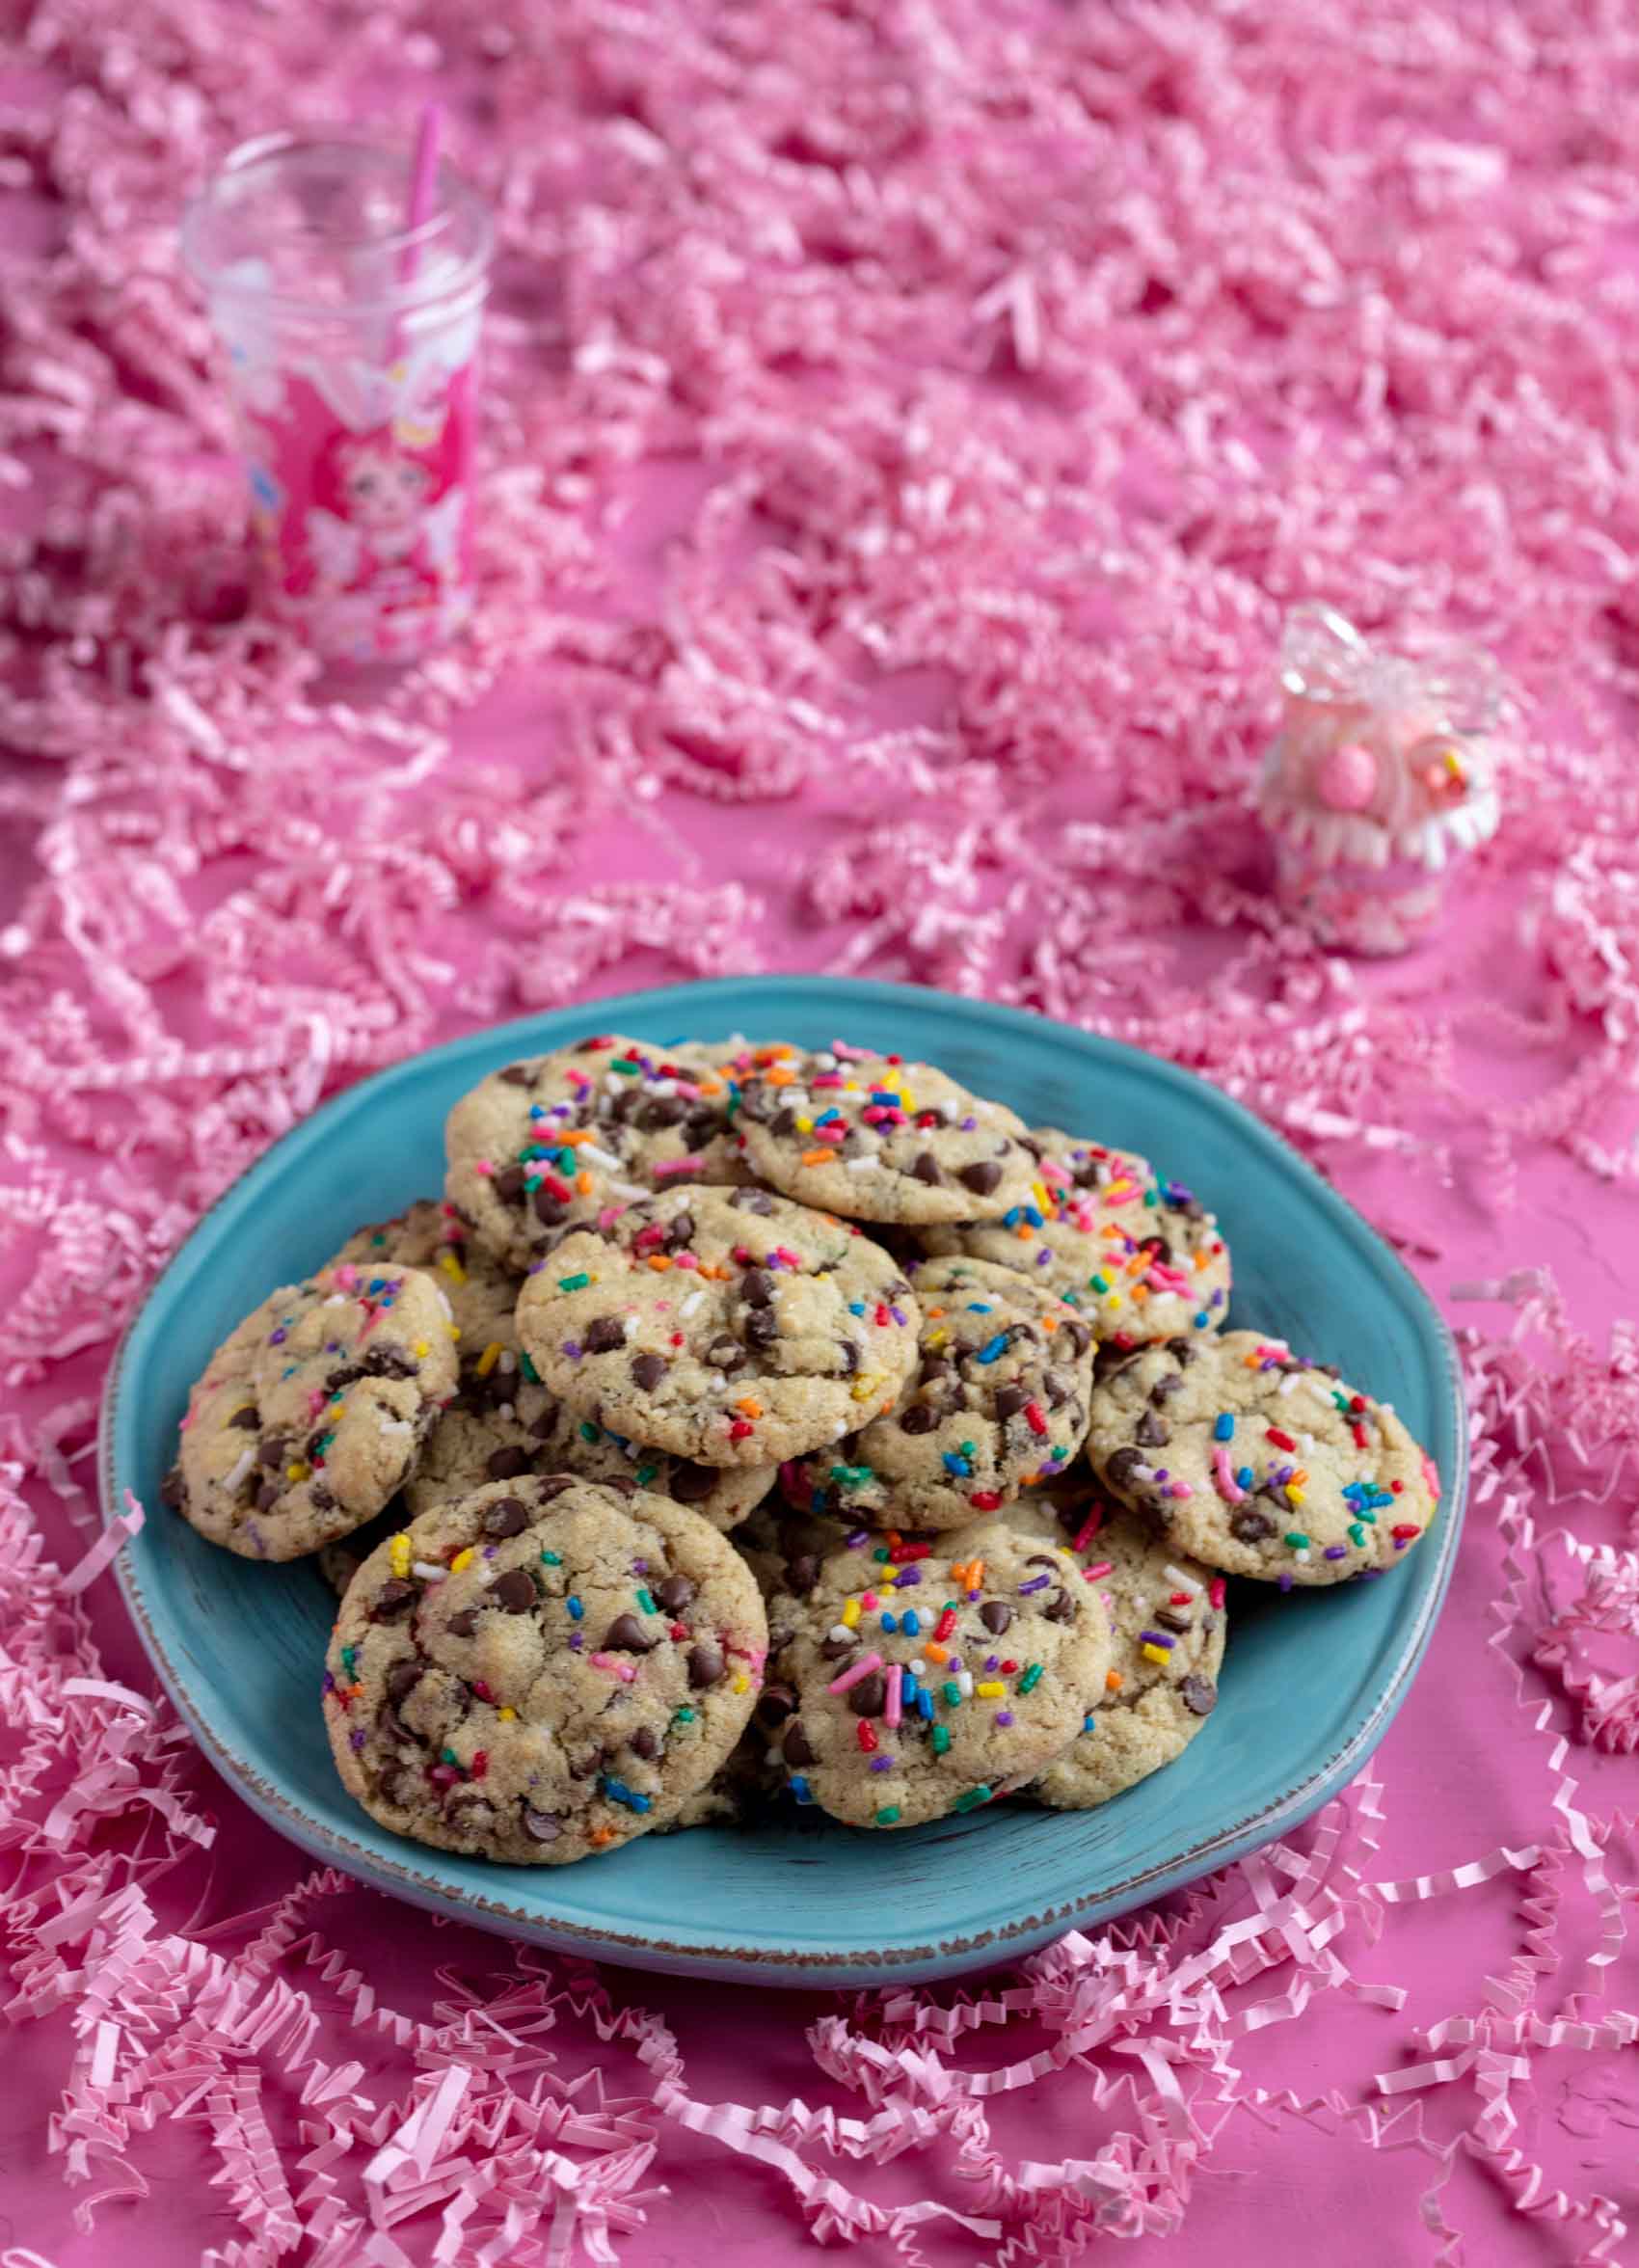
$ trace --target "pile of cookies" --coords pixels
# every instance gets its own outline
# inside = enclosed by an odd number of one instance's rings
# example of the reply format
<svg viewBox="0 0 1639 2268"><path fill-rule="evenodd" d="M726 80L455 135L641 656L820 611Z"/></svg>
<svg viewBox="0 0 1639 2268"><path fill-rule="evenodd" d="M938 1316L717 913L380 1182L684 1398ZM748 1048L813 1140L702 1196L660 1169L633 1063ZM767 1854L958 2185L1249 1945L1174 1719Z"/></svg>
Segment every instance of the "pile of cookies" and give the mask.
<svg viewBox="0 0 1639 2268"><path fill-rule="evenodd" d="M658 1830L793 1801L861 1828L904 1826L1016 1796L1066 1809L1098 1805L1179 1755L1218 1704L1228 1575L1302 1586L1381 1575L1431 1524L1438 1477L1393 1412L1256 1330L1224 1331L1231 1260L1210 1211L1130 1152L1022 1121L929 1066L846 1045L647 1044L605 1034L493 1072L449 1115L445 1195L356 1234L322 1271L267 1298L228 1337L192 1395L166 1500L209 1540L255 1559L312 1556L342 1597L323 1679L323 1708L341 1780L373 1819L421 1842L506 1861L565 1863Z"/></svg>

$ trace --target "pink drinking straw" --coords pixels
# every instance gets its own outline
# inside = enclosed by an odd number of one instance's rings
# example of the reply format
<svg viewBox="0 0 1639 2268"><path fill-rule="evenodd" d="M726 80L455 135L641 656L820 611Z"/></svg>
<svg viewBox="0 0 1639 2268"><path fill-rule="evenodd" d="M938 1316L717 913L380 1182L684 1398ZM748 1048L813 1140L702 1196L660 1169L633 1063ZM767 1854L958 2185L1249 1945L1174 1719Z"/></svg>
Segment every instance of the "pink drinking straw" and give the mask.
<svg viewBox="0 0 1639 2268"><path fill-rule="evenodd" d="M423 106L419 116L413 156L405 221L406 231L412 233L422 228L431 215L435 198L443 119L443 105L432 100ZM419 246L414 241L406 245L400 259L399 282L408 283L414 276L419 256Z"/></svg>

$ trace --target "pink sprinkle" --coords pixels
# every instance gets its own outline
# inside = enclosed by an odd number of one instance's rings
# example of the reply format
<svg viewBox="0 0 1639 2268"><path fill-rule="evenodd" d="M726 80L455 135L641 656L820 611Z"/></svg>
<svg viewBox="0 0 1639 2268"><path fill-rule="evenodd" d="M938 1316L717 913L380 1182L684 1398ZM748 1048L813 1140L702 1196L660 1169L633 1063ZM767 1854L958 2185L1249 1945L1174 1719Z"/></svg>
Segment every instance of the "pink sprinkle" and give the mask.
<svg viewBox="0 0 1639 2268"><path fill-rule="evenodd" d="M692 1154L678 1159L656 1164L651 1170L656 1179L679 1174L702 1170L707 1162L703 1154Z"/></svg>
<svg viewBox="0 0 1639 2268"><path fill-rule="evenodd" d="M1179 1272L1157 1261L1153 1260L1145 1278L1151 1289L1169 1291L1186 1296L1190 1294L1191 1286L1188 1279Z"/></svg>
<svg viewBox="0 0 1639 2268"><path fill-rule="evenodd" d="M359 1282L359 1271L355 1264L343 1263L333 1270L333 1282L343 1289L350 1289Z"/></svg>
<svg viewBox="0 0 1639 2268"><path fill-rule="evenodd" d="M1221 1609L1225 1602L1226 1586L1224 1578L1219 1577L1209 1586L1209 1600L1213 1608Z"/></svg>
<svg viewBox="0 0 1639 2268"><path fill-rule="evenodd" d="M310 1390L309 1396L309 1416L315 1416L325 1407L328 1397L326 1391L321 1389Z"/></svg>
<svg viewBox="0 0 1639 2268"><path fill-rule="evenodd" d="M846 1084L840 1071L815 1075L808 1083L813 1090L843 1088Z"/></svg>
<svg viewBox="0 0 1639 2268"><path fill-rule="evenodd" d="M899 1729L901 1719L901 1700L902 1667L896 1662L888 1666L886 1673L886 1698L884 1712L885 1724L891 1729Z"/></svg>
<svg viewBox="0 0 1639 2268"><path fill-rule="evenodd" d="M846 1692L874 1670L882 1668L882 1659L878 1653L873 1652L863 1657L830 1683L827 1689L832 1693Z"/></svg>
<svg viewBox="0 0 1639 2268"><path fill-rule="evenodd" d="M696 1255L688 1250L672 1255L674 1267L683 1271L698 1270L700 1263Z"/></svg>
<svg viewBox="0 0 1639 2268"><path fill-rule="evenodd" d="M1235 1503L1245 1500L1246 1491L1236 1482L1229 1462L1226 1444L1220 1444L1215 1446L1213 1460L1214 1480L1218 1493L1226 1502Z"/></svg>
<svg viewBox="0 0 1639 2268"><path fill-rule="evenodd" d="M1113 1562L1103 1561L1088 1567L1084 1571L1084 1579L1090 1581L1100 1580L1113 1572Z"/></svg>
<svg viewBox="0 0 1639 2268"><path fill-rule="evenodd" d="M632 1683L636 1675L635 1666L630 1662L618 1660L605 1653L599 1652L587 1657L591 1664L628 1684Z"/></svg>
<svg viewBox="0 0 1639 2268"><path fill-rule="evenodd" d="M488 1177L493 1175L494 1168L491 1162L487 1160L481 1159L474 1162L473 1170L477 1174Z"/></svg>
<svg viewBox="0 0 1639 2268"><path fill-rule="evenodd" d="M879 1604L878 1595L873 1590L861 1595L861 1606L863 1610L868 1611L875 1610Z"/></svg>
<svg viewBox="0 0 1639 2268"><path fill-rule="evenodd" d="M1094 1506L1089 1512L1087 1519L1073 1541L1072 1550L1079 1552L1084 1549L1102 1526L1105 1516L1102 1506Z"/></svg>
<svg viewBox="0 0 1639 2268"><path fill-rule="evenodd" d="M626 1207L612 1205L602 1208L597 1217L597 1223L600 1230L606 1230L620 1216Z"/></svg>
<svg viewBox="0 0 1639 2268"><path fill-rule="evenodd" d="M1187 1499L1192 1498L1194 1494L1192 1486L1179 1478L1171 1482L1165 1493L1173 1499Z"/></svg>

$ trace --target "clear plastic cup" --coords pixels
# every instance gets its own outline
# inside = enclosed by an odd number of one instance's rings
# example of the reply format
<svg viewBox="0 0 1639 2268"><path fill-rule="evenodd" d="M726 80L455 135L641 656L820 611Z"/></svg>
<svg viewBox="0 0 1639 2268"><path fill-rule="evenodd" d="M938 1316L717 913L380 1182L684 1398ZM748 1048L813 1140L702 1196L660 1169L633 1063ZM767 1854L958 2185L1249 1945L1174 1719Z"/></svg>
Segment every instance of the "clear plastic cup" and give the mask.
<svg viewBox="0 0 1639 2268"><path fill-rule="evenodd" d="M184 258L207 296L245 457L265 604L328 659L370 662L414 661L448 640L472 611L472 470L479 399L479 342L493 233L487 208L449 167L440 166L429 217L414 230L405 227L411 149L344 136L309 141L278 134L242 145L188 210L181 225Z"/></svg>

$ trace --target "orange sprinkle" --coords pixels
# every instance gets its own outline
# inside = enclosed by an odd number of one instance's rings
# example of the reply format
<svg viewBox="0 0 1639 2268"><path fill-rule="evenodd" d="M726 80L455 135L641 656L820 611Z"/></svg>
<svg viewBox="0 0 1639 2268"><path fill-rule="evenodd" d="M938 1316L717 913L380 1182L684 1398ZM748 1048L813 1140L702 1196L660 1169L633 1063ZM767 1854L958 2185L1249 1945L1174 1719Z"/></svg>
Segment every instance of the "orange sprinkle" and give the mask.
<svg viewBox="0 0 1639 2268"><path fill-rule="evenodd" d="M1106 1675L1106 1687L1108 1691L1115 1692L1121 1688L1123 1681L1119 1673L1112 1669Z"/></svg>
<svg viewBox="0 0 1639 2268"><path fill-rule="evenodd" d="M800 1163L805 1167L812 1167L825 1163L830 1159L833 1153L828 1147L820 1147L802 1153Z"/></svg>
<svg viewBox="0 0 1639 2268"><path fill-rule="evenodd" d="M925 1311L928 1319L937 1319L943 1316L947 1311L941 1307L929 1307Z"/></svg>
<svg viewBox="0 0 1639 2268"><path fill-rule="evenodd" d="M1194 1256L1193 1264L1197 1271L1205 1268L1209 1263L1209 1255L1204 1251L1197 1251Z"/></svg>
<svg viewBox="0 0 1639 2268"><path fill-rule="evenodd" d="M762 1405L752 1396L746 1396L738 1401L734 1406L742 1415L751 1419L760 1418L763 1414Z"/></svg>
<svg viewBox="0 0 1639 2268"><path fill-rule="evenodd" d="M754 1061L760 1066L777 1063L790 1056L795 1051L790 1043L770 1043L755 1051Z"/></svg>
<svg viewBox="0 0 1639 2268"><path fill-rule="evenodd" d="M1013 1232L1020 1241L1033 1241L1034 1232L1029 1225L1021 1222L1015 1228Z"/></svg>
<svg viewBox="0 0 1639 2268"><path fill-rule="evenodd" d="M1058 1328L1061 1319L1058 1314L1050 1311L1041 1318L1043 1330L1049 1334Z"/></svg>
<svg viewBox="0 0 1639 2268"><path fill-rule="evenodd" d="M780 1086L795 1083L795 1074L782 1067L776 1066L768 1068L766 1074L767 1083L772 1086Z"/></svg>
<svg viewBox="0 0 1639 2268"><path fill-rule="evenodd" d="M1129 1286L1129 1295L1134 1302L1140 1305L1144 1304L1149 1296L1149 1289L1147 1285L1141 1282L1135 1282Z"/></svg>
<svg viewBox="0 0 1639 2268"><path fill-rule="evenodd" d="M941 1644L933 1641L926 1641L920 1649L926 1658L943 1665L949 1659L948 1650Z"/></svg>
<svg viewBox="0 0 1639 2268"><path fill-rule="evenodd" d="M606 1827L601 1827L591 1831L588 1836L588 1842L595 1848L603 1848L615 1839L614 1830Z"/></svg>
<svg viewBox="0 0 1639 2268"><path fill-rule="evenodd" d="M985 1566L983 1559L975 1558L966 1571L966 1588L977 1589L982 1587Z"/></svg>
<svg viewBox="0 0 1639 2268"><path fill-rule="evenodd" d="M559 1147L577 1147L593 1139L589 1128L576 1128L559 1131L554 1130L552 1140Z"/></svg>
<svg viewBox="0 0 1639 2268"><path fill-rule="evenodd" d="M577 1174L575 1177L576 1187L582 1196L591 1194L595 1186L593 1175L589 1170L581 1169Z"/></svg>
<svg viewBox="0 0 1639 2268"><path fill-rule="evenodd" d="M652 1254L647 1256L647 1266L652 1270L658 1272L669 1270L673 1265L670 1256Z"/></svg>

